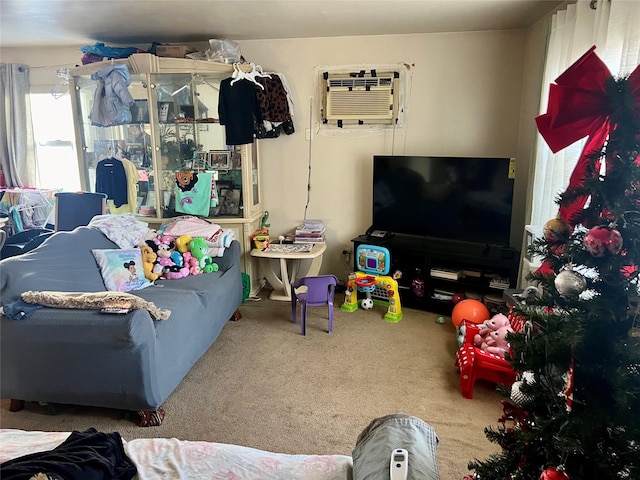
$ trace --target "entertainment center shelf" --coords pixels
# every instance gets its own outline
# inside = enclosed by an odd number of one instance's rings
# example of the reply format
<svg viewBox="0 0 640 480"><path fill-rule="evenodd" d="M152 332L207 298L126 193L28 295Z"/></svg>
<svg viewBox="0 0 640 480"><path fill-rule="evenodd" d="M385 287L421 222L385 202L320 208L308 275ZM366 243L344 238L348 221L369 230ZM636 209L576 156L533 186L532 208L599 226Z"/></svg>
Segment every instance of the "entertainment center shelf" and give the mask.
<svg viewBox="0 0 640 480"><path fill-rule="evenodd" d="M515 288L519 268L520 252L512 248L471 242L466 242L428 237L396 234L384 238L380 238L364 235L351 239L355 250L360 245L373 245L388 248L391 258L391 266L389 275L397 279L402 305L406 307L416 308L441 313L450 314L453 307L451 299L442 300L451 294L461 292L480 299L488 295L501 298L505 288Z"/></svg>

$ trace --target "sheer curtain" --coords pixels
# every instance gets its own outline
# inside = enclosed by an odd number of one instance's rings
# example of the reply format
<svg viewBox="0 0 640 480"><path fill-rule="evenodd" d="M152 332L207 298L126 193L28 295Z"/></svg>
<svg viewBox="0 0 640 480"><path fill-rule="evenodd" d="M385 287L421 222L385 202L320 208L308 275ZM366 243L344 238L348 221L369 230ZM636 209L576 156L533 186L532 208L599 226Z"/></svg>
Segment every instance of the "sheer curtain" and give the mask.
<svg viewBox="0 0 640 480"><path fill-rule="evenodd" d="M591 0L580 0L553 15L541 95L541 114L546 111L550 84L592 46L596 45L596 53L606 63L613 76L622 76L630 73L640 62L640 2L624 0L598 0L596 9L591 8ZM535 169L530 223L534 225L542 225L556 216L558 208L554 201L558 195L565 190L570 176L584 145L584 140L575 143L554 155L539 134L536 143Z"/></svg>
<svg viewBox="0 0 640 480"><path fill-rule="evenodd" d="M35 148L32 129L31 112L29 101L29 70L28 66L16 64L0 64L0 164L6 185L10 187L16 187L35 186Z"/></svg>

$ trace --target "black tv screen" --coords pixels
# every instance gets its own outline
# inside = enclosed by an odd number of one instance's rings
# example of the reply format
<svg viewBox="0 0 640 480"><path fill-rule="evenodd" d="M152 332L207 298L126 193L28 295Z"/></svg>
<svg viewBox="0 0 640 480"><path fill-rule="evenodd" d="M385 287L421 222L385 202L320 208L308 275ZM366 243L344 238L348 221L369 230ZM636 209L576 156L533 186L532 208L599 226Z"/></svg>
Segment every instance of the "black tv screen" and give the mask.
<svg viewBox="0 0 640 480"><path fill-rule="evenodd" d="M373 167L373 228L394 233L425 236L504 246L509 246L513 197L514 179L509 158L442 157L422 156L387 156L375 155Z"/></svg>

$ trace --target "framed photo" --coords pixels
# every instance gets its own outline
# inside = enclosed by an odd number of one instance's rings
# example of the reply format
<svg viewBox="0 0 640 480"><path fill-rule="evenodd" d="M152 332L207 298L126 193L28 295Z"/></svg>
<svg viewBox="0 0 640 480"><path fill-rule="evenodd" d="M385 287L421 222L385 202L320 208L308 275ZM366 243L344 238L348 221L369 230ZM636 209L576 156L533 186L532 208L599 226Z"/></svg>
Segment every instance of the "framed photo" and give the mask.
<svg viewBox="0 0 640 480"><path fill-rule="evenodd" d="M169 102L158 102L158 118L160 123L174 122L175 116L173 110L173 103Z"/></svg>
<svg viewBox="0 0 640 480"><path fill-rule="evenodd" d="M237 216L240 214L241 194L241 190L232 188L221 188L220 191L219 204L221 209L220 212L223 215L228 215Z"/></svg>
<svg viewBox="0 0 640 480"><path fill-rule="evenodd" d="M133 105L131 105L132 121L131 123L149 123L149 113L148 104L147 100L135 100Z"/></svg>
<svg viewBox="0 0 640 480"><path fill-rule="evenodd" d="M231 168L231 152L228 150L211 150L208 152L209 158L209 165L213 168L223 169L227 169Z"/></svg>
<svg viewBox="0 0 640 480"><path fill-rule="evenodd" d="M146 198L146 202L145 204L150 207L156 207L156 198L155 191L150 189L147 193Z"/></svg>

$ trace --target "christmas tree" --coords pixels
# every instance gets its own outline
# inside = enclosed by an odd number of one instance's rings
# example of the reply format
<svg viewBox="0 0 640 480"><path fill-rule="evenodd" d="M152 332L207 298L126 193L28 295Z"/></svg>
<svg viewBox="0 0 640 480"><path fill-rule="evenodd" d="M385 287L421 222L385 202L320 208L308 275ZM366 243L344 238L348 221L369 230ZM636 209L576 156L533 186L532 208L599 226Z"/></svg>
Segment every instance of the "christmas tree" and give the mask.
<svg viewBox="0 0 640 480"><path fill-rule="evenodd" d="M627 78L613 78L593 47L551 85L547 113L536 119L540 132L554 153L585 136L587 141L566 189L555 201L559 206L558 216L545 224L543 238L537 239L527 250L543 259L542 266L528 277L537 282L540 291L537 297L515 306L512 313L525 319L525 329L508 337L511 347L510 364L521 378L509 389L502 386L504 413L498 426L485 428L487 438L501 447L501 451L484 461L474 460L468 464L474 479L510 479L575 480L640 479L640 315L637 304L640 272L640 66Z"/></svg>

